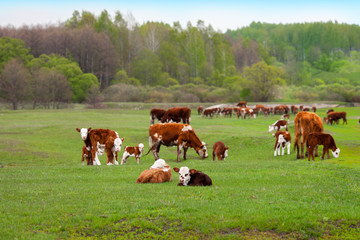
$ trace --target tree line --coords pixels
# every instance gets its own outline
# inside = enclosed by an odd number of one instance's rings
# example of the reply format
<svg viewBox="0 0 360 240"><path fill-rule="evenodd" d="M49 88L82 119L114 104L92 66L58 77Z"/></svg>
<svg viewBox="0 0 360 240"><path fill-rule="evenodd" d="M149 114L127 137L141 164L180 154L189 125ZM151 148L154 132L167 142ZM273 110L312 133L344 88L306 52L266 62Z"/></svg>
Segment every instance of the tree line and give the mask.
<svg viewBox="0 0 360 240"><path fill-rule="evenodd" d="M148 22L140 25L129 15L126 19L118 10L113 17L105 10L98 16L86 11L80 12L74 11L73 16L65 22L55 26L25 26L18 28L10 26L0 28L0 97L8 101L10 88L6 83L13 80L9 80L13 68L25 69L28 73L19 78L27 79L24 84L26 90L22 101L31 101L34 107L61 107L60 103L89 101L90 95L104 93L104 98L109 101L120 99L124 101L150 101L152 91L162 89L160 93L166 101L178 101L184 94L196 101L236 101L241 98L246 100L267 101L282 97L277 90L279 86L287 88L289 97L298 86L311 86L315 81L327 91L331 91L331 85L345 80L346 84L358 87L354 74L360 71L360 66L358 50L360 45L360 27L356 25L337 24L338 22L293 24L288 25L259 23L254 22L247 27L224 33L218 32L199 19L195 27L190 23L184 28L176 21L173 26L159 22ZM60 101L55 99L53 91L47 88L48 97L38 100L36 92L44 89L36 89L40 81L47 81L48 86L58 81L55 74L61 75L67 83L67 87L62 87L66 92ZM123 89L135 89L143 93L147 98L119 96ZM338 96L347 95L346 101L351 101L359 89L355 88L351 94L346 89ZM330 82L323 78L323 72L335 73ZM327 98L314 93L313 98ZM307 99L306 94L295 97Z"/></svg>

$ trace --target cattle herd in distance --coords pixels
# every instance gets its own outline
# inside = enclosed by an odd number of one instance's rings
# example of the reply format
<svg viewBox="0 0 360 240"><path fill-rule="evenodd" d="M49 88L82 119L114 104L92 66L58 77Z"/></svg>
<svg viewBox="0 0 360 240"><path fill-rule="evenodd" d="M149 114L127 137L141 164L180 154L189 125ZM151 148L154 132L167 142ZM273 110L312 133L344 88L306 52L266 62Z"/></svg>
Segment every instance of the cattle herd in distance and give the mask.
<svg viewBox="0 0 360 240"><path fill-rule="evenodd" d="M269 127L269 132L276 131L272 134L275 138L274 156L280 155L281 148L283 156L287 147L287 154L290 154L291 140L291 135L288 131L288 124L292 113L295 117L294 119L295 131L294 150L297 149L297 159L308 157L308 161L318 156L317 146L323 145L322 160L325 154L330 158L329 149L335 158L339 157L340 149L336 146L334 138L329 134L323 133L323 122L327 124L339 124L340 119L347 125L346 112L336 112L332 109L327 110L327 116L322 119L316 114L316 107L306 108L301 105L297 108L294 104L290 108L286 105L281 105L270 107L258 104L253 108L248 107L246 101L240 101L235 107L226 107L217 106L205 108L199 106L196 112L204 118L223 117L230 117L234 114L239 119L256 119L257 115L261 114L265 116L278 115L282 117ZM160 145L177 147L177 161L180 162L181 153L185 160L188 148L193 148L201 158L208 158L207 144L199 139L191 125L191 109L186 107L175 107L167 110L155 108L150 110L149 145L149 149L146 155L152 152L156 161L150 168L143 171L135 182L140 183L159 183L171 181L171 167L159 155ZM80 134L83 141L81 160L83 166L85 158L88 165L101 165L98 155L107 155L107 165L119 165L118 156L125 138L121 138L117 132L109 129L75 128ZM208 175L200 171L185 166L180 168L174 167L173 170L179 174L179 181L178 186L212 186L212 180ZM135 157L138 165L144 150L144 144L140 143L135 146L125 146L120 164L124 165L129 157ZM224 160L228 157L228 148L223 142L219 141L213 145L212 157L214 162L216 156L219 161ZM155 124L156 119L159 123Z"/></svg>

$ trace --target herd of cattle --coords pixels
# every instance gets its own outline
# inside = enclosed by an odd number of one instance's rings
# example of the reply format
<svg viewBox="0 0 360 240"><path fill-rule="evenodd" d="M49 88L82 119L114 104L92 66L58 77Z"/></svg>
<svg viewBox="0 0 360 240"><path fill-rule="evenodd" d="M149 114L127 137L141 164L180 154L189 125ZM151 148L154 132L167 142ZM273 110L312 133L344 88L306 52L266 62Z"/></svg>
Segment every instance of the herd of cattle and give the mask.
<svg viewBox="0 0 360 240"><path fill-rule="evenodd" d="M335 141L331 135L323 133L323 124L322 120L316 113L316 107L312 107L312 112L307 108L292 106L281 105L273 107L266 107L262 105L258 105L254 108L248 108L245 102L239 102L235 108L221 108L217 107L211 108L198 107L198 114L202 114L202 117L210 117L222 115L231 117L233 110L238 117L246 118L246 116L255 118L259 114L266 116L270 114L278 114L282 116L282 119L269 126L269 132L276 131L273 135L275 137L274 156L280 155L281 147L283 156L287 146L287 153L290 154L291 136L288 130L288 121L291 113L295 115L294 122L295 130L294 151L296 148L297 154L297 158L304 158L304 147L306 144L306 153L309 161L319 154L317 150L319 145L323 145L323 149L322 160L326 152L329 159L329 149L331 149L334 157L339 157L340 149L336 147ZM152 152L156 161L150 168L143 171L140 175L136 182L139 183L153 183L166 182L171 180L171 168L159 155L161 145L168 146L177 146L177 161L180 162L180 156L182 153L185 160L188 148L193 148L201 158L207 158L208 156L206 143L200 140L193 128L189 125L191 120L191 110L186 107L175 107L167 110L161 109L151 109L150 114L149 141L149 149L146 155ZM117 153L121 151L121 147L126 137L121 138L117 132L109 129L75 128L80 134L84 144L82 148L82 165L86 159L88 165L101 165L98 156L106 153L107 159L107 165L119 165ZM186 167L173 168L175 172L179 173L180 186L202 186L213 185L210 177L200 171ZM135 157L138 164L144 150L144 144L140 143L136 146L125 146L123 155L121 161L121 165L125 164L127 160L130 156ZM336 112L332 109L327 111L327 116L323 119L326 124L338 124L340 119L343 119L343 124L347 122L345 112ZM228 155L228 149L223 142L219 141L213 145L213 162L216 156L219 160L224 160ZM155 118L160 122L155 124Z"/></svg>

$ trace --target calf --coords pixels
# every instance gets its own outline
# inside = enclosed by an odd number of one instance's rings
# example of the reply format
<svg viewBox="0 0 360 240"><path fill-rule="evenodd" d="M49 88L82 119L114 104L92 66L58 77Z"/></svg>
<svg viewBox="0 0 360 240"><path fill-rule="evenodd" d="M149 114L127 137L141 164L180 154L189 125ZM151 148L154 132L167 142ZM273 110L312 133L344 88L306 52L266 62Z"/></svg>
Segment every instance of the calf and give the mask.
<svg viewBox="0 0 360 240"><path fill-rule="evenodd" d="M286 145L288 150L287 152L288 156L290 154L291 138L291 136L289 132L287 131L278 131L272 135L275 137L276 137L276 139L274 149L274 156L280 155L280 147L282 147L282 155L284 155Z"/></svg>
<svg viewBox="0 0 360 240"><path fill-rule="evenodd" d="M88 147L84 146L82 148L82 155L81 162L82 160L82 165L84 165L84 158L86 159L87 163L87 165L93 165L92 159L91 156L91 151L87 150L87 148Z"/></svg>
<svg viewBox="0 0 360 240"><path fill-rule="evenodd" d="M342 119L343 119L343 124L346 123L347 125L346 112L329 112L328 115L328 120L332 126L334 120L338 125L339 120Z"/></svg>
<svg viewBox="0 0 360 240"><path fill-rule="evenodd" d="M272 130L278 131L282 128L285 128L287 132L288 130L288 128L287 128L288 124L286 120L279 120L277 121L273 124L269 126L269 132L274 131Z"/></svg>
<svg viewBox="0 0 360 240"><path fill-rule="evenodd" d="M142 172L136 181L136 183L158 183L167 182L171 181L171 175L172 175L171 171L171 167L162 159L158 159L150 169L147 169ZM156 168L153 168L155 164Z"/></svg>
<svg viewBox="0 0 360 240"><path fill-rule="evenodd" d="M175 167L174 171L179 173L179 177L180 183L178 183L178 186L208 186L212 185L212 181L210 177L204 173L203 172L192 169L191 170L187 167L181 167L180 169Z"/></svg>
<svg viewBox="0 0 360 240"><path fill-rule="evenodd" d="M280 117L285 120L285 119L289 120L290 119L290 115L288 114L284 114Z"/></svg>
<svg viewBox="0 0 360 240"><path fill-rule="evenodd" d="M322 159L324 159L325 152L327 153L328 159L330 158L329 151L330 148L332 151L332 153L335 158L338 158L340 153L340 149L336 147L335 141L334 141L333 137L329 134L317 132L313 132L308 135L306 145L308 149L308 161L310 161L310 157L311 155L313 162L314 160L314 149L319 145L323 145L323 150Z"/></svg>
<svg viewBox="0 0 360 240"><path fill-rule="evenodd" d="M215 155L217 156L218 160L226 160L224 159L228 157L228 147L226 147L224 143L220 141L217 141L213 146L213 161L215 161Z"/></svg>
<svg viewBox="0 0 360 240"><path fill-rule="evenodd" d="M141 143L136 146L132 147L128 146L125 146L124 151L121 162L121 165L124 165L129 157L132 156L136 158L137 165L138 163L139 165L139 161L142 154L144 150L144 144Z"/></svg>
<svg viewBox="0 0 360 240"><path fill-rule="evenodd" d="M203 107L201 106L200 105L197 109L198 113L199 116L203 111Z"/></svg>

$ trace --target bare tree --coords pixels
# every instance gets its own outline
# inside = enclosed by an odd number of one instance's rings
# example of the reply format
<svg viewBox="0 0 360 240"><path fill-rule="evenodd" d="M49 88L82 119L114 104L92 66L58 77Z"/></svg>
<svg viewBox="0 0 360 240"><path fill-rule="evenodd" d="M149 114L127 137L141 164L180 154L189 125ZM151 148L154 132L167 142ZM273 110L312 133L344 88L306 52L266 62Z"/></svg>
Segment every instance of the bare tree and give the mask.
<svg viewBox="0 0 360 240"><path fill-rule="evenodd" d="M13 59L4 65L2 74L0 78L0 88L2 92L5 99L12 104L12 109L17 111L19 103L26 100L30 93L28 89L30 79L30 75L28 70L20 60L16 59Z"/></svg>
<svg viewBox="0 0 360 240"><path fill-rule="evenodd" d="M104 98L101 94L99 89L98 86L94 85L89 89L89 90L87 94L89 95L86 97L86 101L89 105L90 108L98 108L102 107L102 102Z"/></svg>

